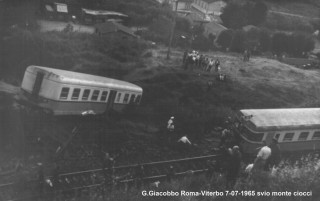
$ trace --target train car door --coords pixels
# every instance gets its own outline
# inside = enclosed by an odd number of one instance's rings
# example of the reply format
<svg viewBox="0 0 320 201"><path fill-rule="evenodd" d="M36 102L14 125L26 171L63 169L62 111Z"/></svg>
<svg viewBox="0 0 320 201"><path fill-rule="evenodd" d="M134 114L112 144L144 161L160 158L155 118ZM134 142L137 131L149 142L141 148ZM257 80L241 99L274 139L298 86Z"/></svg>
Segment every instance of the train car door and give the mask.
<svg viewBox="0 0 320 201"><path fill-rule="evenodd" d="M32 96L35 98L38 98L39 92L43 81L44 75L44 73L40 72L38 72L36 76L36 77L33 88L32 92Z"/></svg>
<svg viewBox="0 0 320 201"><path fill-rule="evenodd" d="M107 103L106 111L107 111L111 108L112 108L116 97L117 91L113 90L111 90L109 96Z"/></svg>

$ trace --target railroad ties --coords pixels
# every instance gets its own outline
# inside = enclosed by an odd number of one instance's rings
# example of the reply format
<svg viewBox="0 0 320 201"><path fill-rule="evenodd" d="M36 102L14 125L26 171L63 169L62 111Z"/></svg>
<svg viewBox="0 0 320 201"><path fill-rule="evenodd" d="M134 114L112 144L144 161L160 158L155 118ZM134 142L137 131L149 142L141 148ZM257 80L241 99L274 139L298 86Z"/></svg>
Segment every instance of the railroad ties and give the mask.
<svg viewBox="0 0 320 201"><path fill-rule="evenodd" d="M204 156L171 160L137 164L115 167L103 170L102 168L68 173L60 173L56 172L56 175L52 175L47 177L38 176L38 179L30 180L21 179L14 183L0 184L0 200L6 201L33 200L39 199L42 197L69 197L82 196L87 193L93 191L96 193L102 193L104 196L104 191L116 188L126 188L133 185L142 185L151 183L157 181L161 181L168 180L168 176L175 178L180 176L189 175L206 172L208 169L208 161L214 162L218 160L220 155L207 155L209 156ZM143 171L141 171L141 167L143 167Z"/></svg>

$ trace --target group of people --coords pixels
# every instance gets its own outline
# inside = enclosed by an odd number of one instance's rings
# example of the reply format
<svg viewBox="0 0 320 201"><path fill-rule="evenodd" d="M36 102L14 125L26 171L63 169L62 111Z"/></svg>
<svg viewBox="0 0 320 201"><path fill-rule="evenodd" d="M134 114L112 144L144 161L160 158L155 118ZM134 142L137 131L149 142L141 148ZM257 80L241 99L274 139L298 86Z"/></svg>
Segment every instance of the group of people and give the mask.
<svg viewBox="0 0 320 201"><path fill-rule="evenodd" d="M263 141L263 145L260 149L254 161L251 171L250 170L251 173L257 170L261 170L268 171L272 169L270 168L276 167L278 166L281 159L281 153L277 138L273 138L270 144L271 145L267 145L266 141Z"/></svg>
<svg viewBox="0 0 320 201"><path fill-rule="evenodd" d="M168 139L169 143L173 143L176 139L179 146L183 148L183 147L187 147L193 144L191 142L188 138L187 135L184 135L179 138L178 137L175 131L174 116L171 116L169 120L168 119L167 127Z"/></svg>
<svg viewBox="0 0 320 201"><path fill-rule="evenodd" d="M214 67L215 72L220 72L221 70L220 62L219 59L214 60L214 59L202 54L201 54L197 51L193 50L190 52L189 52L186 50L183 55L183 60L182 58L184 69L188 69L190 65L191 69L194 67L201 69L206 72L211 72L212 68Z"/></svg>
<svg viewBox="0 0 320 201"><path fill-rule="evenodd" d="M226 183L226 189L232 189L236 182L240 174L242 165L242 158L241 149L240 145L241 139L239 135L235 130L235 128L241 131L242 122L234 122L228 118L226 125L227 124L225 129L222 129L221 134L219 146L219 150L222 156L219 166L221 167L221 172L225 173ZM261 171L270 171L279 165L281 158L281 151L277 139L274 137L269 145L267 145L266 141L262 141L262 147L259 147L258 153L252 164L247 165L245 171L249 175L249 179L255 177L255 174Z"/></svg>

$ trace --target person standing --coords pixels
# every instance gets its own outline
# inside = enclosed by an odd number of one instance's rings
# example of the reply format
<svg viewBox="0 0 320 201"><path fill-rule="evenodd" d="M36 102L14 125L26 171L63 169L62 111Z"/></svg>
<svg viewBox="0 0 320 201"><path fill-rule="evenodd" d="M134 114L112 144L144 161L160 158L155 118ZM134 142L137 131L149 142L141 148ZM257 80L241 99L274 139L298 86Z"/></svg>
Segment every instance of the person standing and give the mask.
<svg viewBox="0 0 320 201"><path fill-rule="evenodd" d="M263 141L262 143L263 145L261 149L259 151L255 160L254 161L253 170L265 170L266 163L268 159L271 155L271 153L272 153L270 148L266 145L266 141Z"/></svg>
<svg viewBox="0 0 320 201"><path fill-rule="evenodd" d="M267 162L268 163L268 167L271 168L274 166L277 167L279 164L281 160L281 152L280 147L278 143L278 140L275 138L273 138L271 144L269 146L271 150L271 154Z"/></svg>
<svg viewBox="0 0 320 201"><path fill-rule="evenodd" d="M170 117L169 121L168 119L167 129L170 130L172 125L174 125L174 116L173 116L171 117Z"/></svg>
<svg viewBox="0 0 320 201"><path fill-rule="evenodd" d="M242 156L241 152L239 151L239 147L237 146L233 146L232 150L230 147L228 150L228 155L229 161L228 166L226 172L226 188L229 189L233 189L235 184L236 184L237 179L239 176L241 166Z"/></svg>
<svg viewBox="0 0 320 201"><path fill-rule="evenodd" d="M216 59L215 64L215 71L218 72L220 68L220 63L219 59Z"/></svg>

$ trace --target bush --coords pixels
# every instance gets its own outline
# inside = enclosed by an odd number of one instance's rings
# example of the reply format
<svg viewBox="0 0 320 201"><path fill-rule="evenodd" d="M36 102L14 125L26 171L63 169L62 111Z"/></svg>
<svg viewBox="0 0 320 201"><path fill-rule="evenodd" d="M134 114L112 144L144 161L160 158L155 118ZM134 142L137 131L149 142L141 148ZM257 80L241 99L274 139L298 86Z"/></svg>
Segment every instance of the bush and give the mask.
<svg viewBox="0 0 320 201"><path fill-rule="evenodd" d="M272 49L275 53L279 54L283 52L289 53L290 55L298 57L301 57L306 53L314 49L315 44L311 36L305 34L299 33L295 33L290 35L283 33L276 33L272 38Z"/></svg>
<svg viewBox="0 0 320 201"><path fill-rule="evenodd" d="M314 29L313 25L311 23L308 19L304 19L300 17L288 16L276 13L271 13L268 18L264 25L266 27L270 29L292 31L299 31L303 32L312 33Z"/></svg>

